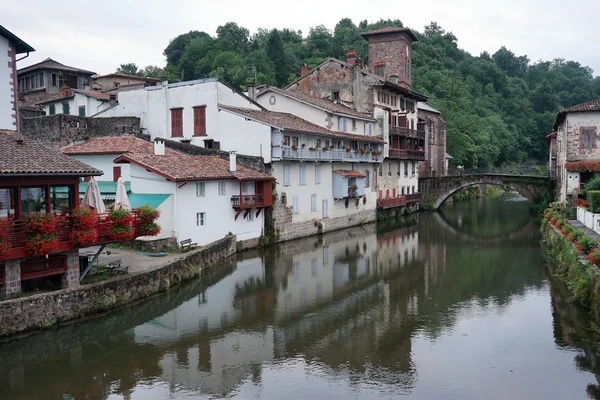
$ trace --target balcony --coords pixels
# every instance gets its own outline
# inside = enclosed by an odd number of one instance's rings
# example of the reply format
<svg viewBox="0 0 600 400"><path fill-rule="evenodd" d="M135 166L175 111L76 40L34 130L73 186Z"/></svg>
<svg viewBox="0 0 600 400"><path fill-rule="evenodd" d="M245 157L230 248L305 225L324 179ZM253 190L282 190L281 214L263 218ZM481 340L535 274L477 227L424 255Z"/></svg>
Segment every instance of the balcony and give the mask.
<svg viewBox="0 0 600 400"><path fill-rule="evenodd" d="M412 193L414 194L410 194L406 195L407 201L409 203L415 202L419 202L421 199L421 193Z"/></svg>
<svg viewBox="0 0 600 400"><path fill-rule="evenodd" d="M425 160L425 154L424 150L412 149L395 149L389 148L389 157L394 158L410 160L423 161Z"/></svg>
<svg viewBox="0 0 600 400"><path fill-rule="evenodd" d="M374 155L372 151L364 150L364 154L361 150L334 149L324 150L321 148L311 150L307 148L301 148L293 149L292 146L285 146L281 146L281 158L284 159L306 161L322 161L363 162L378 163L383 161L383 155L378 155L376 150ZM278 159L277 148L273 148L273 157Z"/></svg>
<svg viewBox="0 0 600 400"><path fill-rule="evenodd" d="M265 200L264 195L250 194L252 195L232 195L231 200L233 208L238 209L246 209L259 208L272 205L270 204L266 204Z"/></svg>
<svg viewBox="0 0 600 400"><path fill-rule="evenodd" d="M25 247L25 221L21 220L11 220L7 238L11 245L9 253L0 259L4 260L22 258L28 256ZM70 243L69 236L72 231L70 217L68 216L56 216L56 233L58 240L58 244L53 253L56 253L78 249ZM109 214L102 214L97 216L96 230L99 235L94 245L116 242L108 236L108 231L112 224L106 218ZM133 220L132 227L134 231L134 237L140 236L138 226L139 220L137 210L132 210Z"/></svg>
<svg viewBox="0 0 600 400"><path fill-rule="evenodd" d="M389 131L390 135L397 135L410 138L422 139L423 141L425 138L425 131L423 130L416 130L403 127L389 125Z"/></svg>
<svg viewBox="0 0 600 400"><path fill-rule="evenodd" d="M410 203L419 202L421 197L421 193L413 193L415 194L410 194L402 196L387 198L381 198L377 200L377 207L382 209L397 207L406 205Z"/></svg>

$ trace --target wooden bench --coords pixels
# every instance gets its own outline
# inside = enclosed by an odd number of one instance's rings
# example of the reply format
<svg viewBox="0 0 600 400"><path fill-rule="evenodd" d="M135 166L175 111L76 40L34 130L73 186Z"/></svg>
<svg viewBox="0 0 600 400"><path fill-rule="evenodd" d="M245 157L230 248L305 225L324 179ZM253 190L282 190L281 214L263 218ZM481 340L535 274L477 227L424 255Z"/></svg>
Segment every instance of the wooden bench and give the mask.
<svg viewBox="0 0 600 400"><path fill-rule="evenodd" d="M192 243L192 240L190 239L185 239L187 240L180 241L181 250L184 251L188 251L195 248L197 245L197 243Z"/></svg>
<svg viewBox="0 0 600 400"><path fill-rule="evenodd" d="M122 267L122 262L121 258L116 260L111 262L107 265L105 270L111 274L119 273L123 273L127 274L129 266Z"/></svg>

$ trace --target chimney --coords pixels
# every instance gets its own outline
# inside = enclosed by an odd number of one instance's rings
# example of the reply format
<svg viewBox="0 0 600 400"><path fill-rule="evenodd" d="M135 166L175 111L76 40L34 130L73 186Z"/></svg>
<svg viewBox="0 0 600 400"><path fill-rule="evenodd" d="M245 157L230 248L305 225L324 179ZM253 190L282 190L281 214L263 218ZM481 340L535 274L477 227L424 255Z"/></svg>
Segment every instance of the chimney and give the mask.
<svg viewBox="0 0 600 400"><path fill-rule="evenodd" d="M164 140L159 139L155 139L154 144L154 154L157 155L165 155L165 144Z"/></svg>
<svg viewBox="0 0 600 400"><path fill-rule="evenodd" d="M349 50L346 54L346 62L351 65L354 66L357 58L357 51L355 50Z"/></svg>
<svg viewBox="0 0 600 400"><path fill-rule="evenodd" d="M303 66L301 68L301 76L303 76L309 73L310 71L309 66L308 68L307 64L303 64Z"/></svg>
<svg viewBox="0 0 600 400"><path fill-rule="evenodd" d="M247 87L248 96L251 100L256 101L257 94L256 91L256 86L253 84L248 84Z"/></svg>
<svg viewBox="0 0 600 400"><path fill-rule="evenodd" d="M237 160L236 155L236 151L230 151L230 166L229 171L232 172L236 172Z"/></svg>

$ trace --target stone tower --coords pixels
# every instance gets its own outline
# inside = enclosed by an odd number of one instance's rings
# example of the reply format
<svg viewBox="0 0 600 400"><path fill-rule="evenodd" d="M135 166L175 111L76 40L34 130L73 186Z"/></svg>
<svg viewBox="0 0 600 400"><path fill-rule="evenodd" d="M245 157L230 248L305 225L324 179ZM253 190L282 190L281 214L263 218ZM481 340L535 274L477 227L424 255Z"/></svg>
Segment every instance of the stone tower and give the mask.
<svg viewBox="0 0 600 400"><path fill-rule="evenodd" d="M411 77L412 43L418 40L409 28L387 27L378 30L362 33L363 37L368 40L368 59L369 71L399 85L409 89L411 88Z"/></svg>

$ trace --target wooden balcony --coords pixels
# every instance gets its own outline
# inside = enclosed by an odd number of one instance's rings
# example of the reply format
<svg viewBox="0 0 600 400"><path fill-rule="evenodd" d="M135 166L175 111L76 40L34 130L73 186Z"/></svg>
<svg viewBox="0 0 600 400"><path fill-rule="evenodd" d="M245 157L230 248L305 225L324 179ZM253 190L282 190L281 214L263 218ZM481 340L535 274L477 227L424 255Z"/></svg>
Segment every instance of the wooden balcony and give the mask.
<svg viewBox="0 0 600 400"><path fill-rule="evenodd" d="M425 154L424 150L414 149L397 149L389 148L389 158L393 158L406 160L425 161Z"/></svg>
<svg viewBox="0 0 600 400"><path fill-rule="evenodd" d="M410 203L419 202L421 197L421 193L413 193L415 194L410 194L402 196L385 198L381 198L377 200L377 207L382 209L397 207L406 205Z"/></svg>
<svg viewBox="0 0 600 400"><path fill-rule="evenodd" d="M409 138L423 139L424 141L425 137L425 131L423 130L416 130L403 127L389 125L389 131L390 135L396 135Z"/></svg>
<svg viewBox="0 0 600 400"><path fill-rule="evenodd" d="M7 238L11 245L11 247L7 255L1 258L0 260L23 258L28 256L25 247L25 220L11 220ZM56 233L58 240L58 244L53 253L58 253L77 249L69 241L70 232L72 232L70 216L56 216ZM108 231L111 226L107 219L108 214L99 214L97 222L96 229L98 237L94 245L109 243L114 241L108 236ZM134 237L140 236L138 227L139 221L136 209L132 211L133 219L132 227L134 231Z"/></svg>
<svg viewBox="0 0 600 400"><path fill-rule="evenodd" d="M240 194L231 196L232 208L237 211L234 218L236 221L243 210L245 212L244 217L248 216L252 209L256 209L256 217L258 217L263 208L272 206L272 181L258 181L254 182L254 194L244 194L242 185L240 182Z"/></svg>
<svg viewBox="0 0 600 400"><path fill-rule="evenodd" d="M252 195L232 195L231 201L233 208L238 209L246 209L259 208L272 205L270 204L265 204L265 200L264 195L250 194Z"/></svg>

